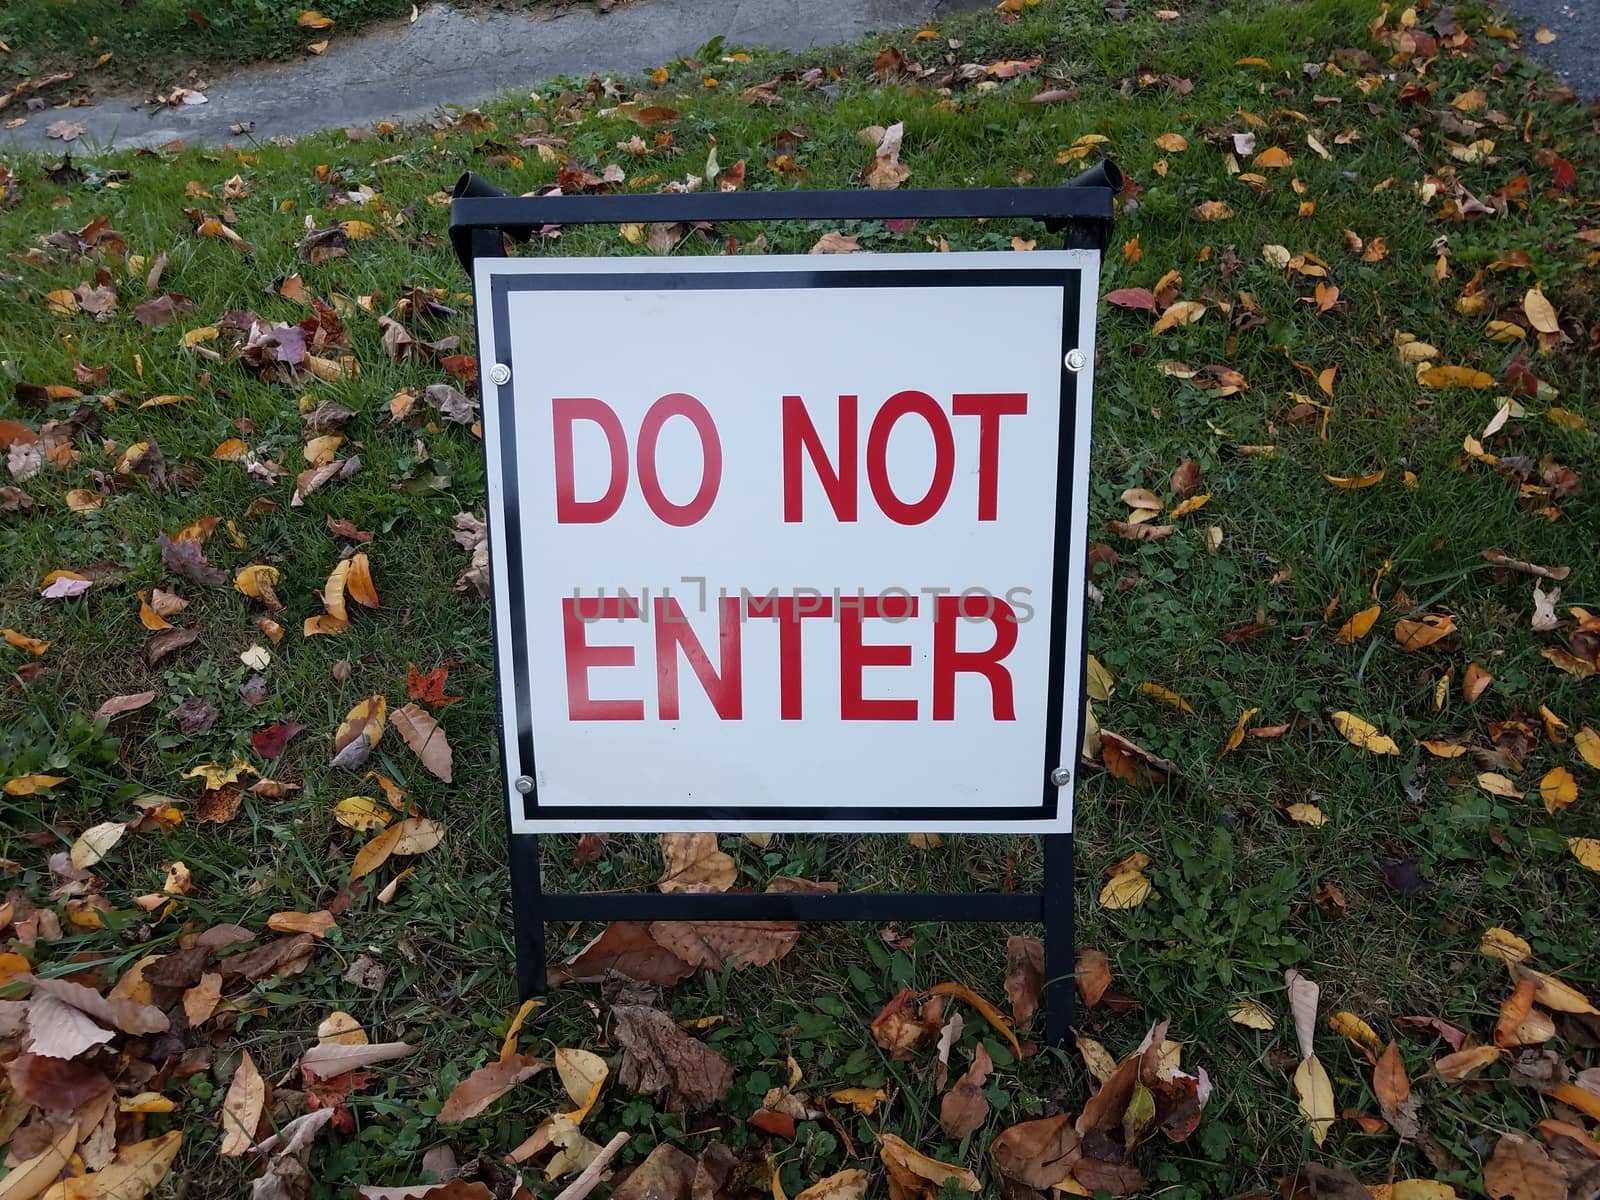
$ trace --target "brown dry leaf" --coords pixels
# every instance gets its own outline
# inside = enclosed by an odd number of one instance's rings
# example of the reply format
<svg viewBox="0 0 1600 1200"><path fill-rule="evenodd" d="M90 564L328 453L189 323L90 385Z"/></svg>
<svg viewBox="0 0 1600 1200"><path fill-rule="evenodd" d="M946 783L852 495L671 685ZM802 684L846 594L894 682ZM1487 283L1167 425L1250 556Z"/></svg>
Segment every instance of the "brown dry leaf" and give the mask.
<svg viewBox="0 0 1600 1200"><path fill-rule="evenodd" d="M444 733L433 716L416 704L409 702L390 716L392 725L428 772L443 782L452 783L452 751Z"/></svg>
<svg viewBox="0 0 1600 1200"><path fill-rule="evenodd" d="M689 892L727 891L737 879L737 867L734 859L718 849L716 835L708 833L661 834L659 840L665 868L656 885L663 892Z"/></svg>
<svg viewBox="0 0 1600 1200"><path fill-rule="evenodd" d="M917 993L909 989L904 989L884 1005L871 1023L870 1030L877 1045L888 1052L892 1059L904 1061L911 1059L913 1050L929 1041L939 1029L939 1020L926 1018L916 1007Z"/></svg>
<svg viewBox="0 0 1600 1200"><path fill-rule="evenodd" d="M1462 684L1462 692L1469 704L1475 703L1493 681L1493 676L1475 661L1468 664Z"/></svg>
<svg viewBox="0 0 1600 1200"><path fill-rule="evenodd" d="M731 963L738 967L765 966L786 956L798 944L799 928L794 922L725 920L721 921L700 921L652 922L649 926L649 936L676 957L695 968L705 967L718 970Z"/></svg>
<svg viewBox="0 0 1600 1200"><path fill-rule="evenodd" d="M641 922L612 922L568 963L555 965L550 972L551 982L599 982L611 971L632 979L665 987L693 973L694 968L651 938L648 924Z"/></svg>
<svg viewBox="0 0 1600 1200"><path fill-rule="evenodd" d="M1081 1157L1080 1140L1069 1113L1020 1123L1005 1130L994 1140L991 1149L997 1169L1006 1178L1031 1188L1048 1189L1066 1178L1074 1162Z"/></svg>
<svg viewBox="0 0 1600 1200"><path fill-rule="evenodd" d="M1039 1006L1043 983L1044 958L1042 941L1030 935L1010 935L1007 941L1004 989L1010 1001L1013 1020L1018 1028L1024 1027L1031 1021Z"/></svg>
<svg viewBox="0 0 1600 1200"><path fill-rule="evenodd" d="M1528 960L1532 953L1530 945L1522 938L1510 931L1500 927L1488 927L1481 938L1479 950L1481 954L1502 961L1510 968Z"/></svg>
<svg viewBox="0 0 1600 1200"><path fill-rule="evenodd" d="M1447 1085L1457 1083L1486 1066L1497 1061L1505 1052L1497 1046L1479 1046L1454 1052L1435 1061L1434 1070Z"/></svg>
<svg viewBox="0 0 1600 1200"><path fill-rule="evenodd" d="M266 1085L248 1051L245 1051L232 1077L223 1104L221 1119L223 1131L220 1153L225 1157L238 1157L256 1142L255 1134L261 1118L266 1099Z"/></svg>
<svg viewBox="0 0 1600 1200"><path fill-rule="evenodd" d="M29 1053L57 1059L74 1059L111 1040L115 1035L113 1031L98 1024L85 1013L48 995L36 995L25 1004L28 1039L26 1048Z"/></svg>
<svg viewBox="0 0 1600 1200"><path fill-rule="evenodd" d="M1373 1085L1374 1093L1386 1117L1403 1110L1410 1098L1411 1091L1409 1077L1396 1042L1391 1041L1380 1056L1374 1068Z"/></svg>
<svg viewBox="0 0 1600 1200"><path fill-rule="evenodd" d="M1244 1026L1262 1031L1272 1031L1276 1026L1276 1019L1268 1009L1257 1001L1245 998L1237 1001L1230 1007L1228 1014L1231 1021Z"/></svg>
<svg viewBox="0 0 1600 1200"><path fill-rule="evenodd" d="M696 1161L677 1147L664 1143L655 1147L647 1157L612 1194L612 1200L689 1200L696 1173Z"/></svg>
<svg viewBox="0 0 1600 1200"><path fill-rule="evenodd" d="M475 1117L517 1085L552 1065L549 1061L518 1054L497 1059L474 1071L453 1088L435 1118L442 1123L459 1123Z"/></svg>
<svg viewBox="0 0 1600 1200"><path fill-rule="evenodd" d="M220 1000L222 983L222 975L216 972L207 972L201 976L200 981L183 992L182 1002L190 1029L197 1029L212 1017Z"/></svg>
<svg viewBox="0 0 1600 1200"><path fill-rule="evenodd" d="M1507 1133L1500 1138L1490 1159L1483 1168L1484 1189L1496 1200L1564 1200L1567 1194L1568 1179L1566 1171L1551 1158L1543 1146L1533 1139L1517 1133Z"/></svg>
<svg viewBox="0 0 1600 1200"><path fill-rule="evenodd" d="M945 1135L952 1140L958 1140L981 1128L988 1119L989 1106L982 1089L994 1067L992 1060L980 1041L975 1049L971 1066L955 1083L941 1101L940 1119Z"/></svg>
<svg viewBox="0 0 1600 1200"><path fill-rule="evenodd" d="M332 913L326 909L311 913L290 911L276 913L268 918L267 925L269 929L282 933L306 933L318 938L323 937L338 924Z"/></svg>
<svg viewBox="0 0 1600 1200"><path fill-rule="evenodd" d="M725 1098L733 1082L733 1070L724 1058L680 1029L667 1013L643 1006L619 1005L611 1009L614 1039L625 1051L617 1077L622 1086L641 1095L660 1096L668 1112L698 1111Z"/></svg>
<svg viewBox="0 0 1600 1200"><path fill-rule="evenodd" d="M1523 310L1533 328L1542 333L1559 335L1560 329L1558 317L1554 307L1539 288L1535 287L1526 292L1523 299Z"/></svg>
<svg viewBox="0 0 1600 1200"><path fill-rule="evenodd" d="M7 1200L32 1200L46 1193L72 1157L79 1144L79 1122L73 1121L63 1129L35 1155L15 1163L0 1183L0 1198ZM0 1107L0 1121L10 1116L10 1107ZM16 1114L16 1120L20 1121L25 1114L26 1109ZM6 1120L4 1128L10 1128L11 1121Z"/></svg>
<svg viewBox="0 0 1600 1200"><path fill-rule="evenodd" d="M353 767L361 765L380 740L386 724L387 700L381 695L373 695L353 706L334 735L335 764Z"/></svg>
<svg viewBox="0 0 1600 1200"><path fill-rule="evenodd" d="M1476 778L1478 785L1485 791L1497 796L1514 799L1524 799L1524 792L1517 788L1514 781L1502 774L1494 772L1479 772Z"/></svg>
<svg viewBox="0 0 1600 1200"><path fill-rule="evenodd" d="M1572 854L1584 867L1591 871L1600 872L1600 839L1580 837L1568 837L1567 843Z"/></svg>
<svg viewBox="0 0 1600 1200"><path fill-rule="evenodd" d="M879 1134L880 1156L889 1174L891 1195L906 1197L936 1196L947 1182L953 1182L962 1190L972 1193L981 1191L981 1184L970 1170L933 1159L920 1153L894 1134Z"/></svg>
<svg viewBox="0 0 1600 1200"><path fill-rule="evenodd" d="M1154 140L1154 144L1160 149L1168 153L1183 153L1188 149L1189 143L1182 135L1174 132L1160 134Z"/></svg>
<svg viewBox="0 0 1600 1200"><path fill-rule="evenodd" d="M1187 326L1200 320L1206 313L1207 307L1203 302L1180 300L1168 306L1151 329L1151 333L1160 334L1181 326Z"/></svg>

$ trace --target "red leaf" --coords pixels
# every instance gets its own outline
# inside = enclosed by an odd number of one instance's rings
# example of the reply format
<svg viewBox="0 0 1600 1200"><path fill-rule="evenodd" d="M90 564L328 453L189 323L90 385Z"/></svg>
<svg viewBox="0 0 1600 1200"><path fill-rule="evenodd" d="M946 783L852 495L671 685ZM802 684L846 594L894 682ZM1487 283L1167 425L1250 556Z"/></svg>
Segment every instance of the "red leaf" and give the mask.
<svg viewBox="0 0 1600 1200"><path fill-rule="evenodd" d="M461 700L462 696L448 696L443 693L448 673L448 665L442 665L424 673L417 671L413 664L408 664L407 692L409 697L430 707L441 707Z"/></svg>
<svg viewBox="0 0 1600 1200"><path fill-rule="evenodd" d="M750 1124L772 1135L792 1139L795 1135L795 1122L792 1116L769 1109L763 1108L756 1111L748 1120Z"/></svg>
<svg viewBox="0 0 1600 1200"><path fill-rule="evenodd" d="M1561 157L1555 157L1551 163L1552 171L1552 187L1558 191L1566 189L1576 182L1576 174L1575 169L1569 161Z"/></svg>
<svg viewBox="0 0 1600 1200"><path fill-rule="evenodd" d="M268 726L254 734L251 739L253 748L258 755L264 758L276 758L284 752L289 741L306 727L293 721L285 723L276 723Z"/></svg>
<svg viewBox="0 0 1600 1200"><path fill-rule="evenodd" d="M469 386L476 383L479 377L478 361L474 356L462 354L447 355L440 359L440 364L448 373Z"/></svg>
<svg viewBox="0 0 1600 1200"><path fill-rule="evenodd" d="M1118 289L1108 293L1104 298L1107 303L1118 307L1153 311L1157 308L1155 297L1149 289L1140 287Z"/></svg>

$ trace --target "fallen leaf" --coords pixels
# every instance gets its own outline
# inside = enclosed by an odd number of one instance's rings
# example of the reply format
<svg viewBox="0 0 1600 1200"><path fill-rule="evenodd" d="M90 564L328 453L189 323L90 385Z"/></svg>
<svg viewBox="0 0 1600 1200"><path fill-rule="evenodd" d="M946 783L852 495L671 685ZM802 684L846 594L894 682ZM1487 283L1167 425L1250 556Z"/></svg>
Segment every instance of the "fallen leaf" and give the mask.
<svg viewBox="0 0 1600 1200"><path fill-rule="evenodd" d="M1356 614L1343 624L1335 635L1335 641L1341 644L1350 645L1365 637L1376 622L1382 611L1381 606L1375 605Z"/></svg>
<svg viewBox="0 0 1600 1200"><path fill-rule="evenodd" d="M663 892L708 891L727 891L737 879L737 867L734 859L718 849L716 835L707 833L663 834L659 836L664 866L656 885Z"/></svg>
<svg viewBox="0 0 1600 1200"><path fill-rule="evenodd" d="M619 1084L638 1094L660 1098L668 1111L680 1112L701 1110L725 1098L733 1083L733 1069L723 1057L682 1031L669 1015L657 1009L632 1005L617 1005L612 1008L613 1037L624 1051L618 1074Z"/></svg>
<svg viewBox="0 0 1600 1200"><path fill-rule="evenodd" d="M1007 1021L997 1008L982 996L960 983L946 982L937 984L928 990L931 995L956 998L969 1005L979 1012L990 1026L1006 1040L1018 1058L1023 1056L1019 1042Z"/></svg>
<svg viewBox="0 0 1600 1200"><path fill-rule="evenodd" d="M1499 1138L1492 1155L1483 1168L1483 1183L1488 1194L1496 1200L1565 1200L1568 1184L1567 1172L1551 1158L1543 1146L1533 1139L1517 1133L1507 1133Z"/></svg>
<svg viewBox="0 0 1600 1200"><path fill-rule="evenodd" d="M1579 837L1569 837L1567 840L1570 851L1583 866L1592 871L1600 872L1600 839Z"/></svg>
<svg viewBox="0 0 1600 1200"><path fill-rule="evenodd" d="M1348 712L1336 711L1331 714L1331 718L1338 732L1354 745L1372 754L1399 755L1399 749L1395 742L1366 720Z"/></svg>
<svg viewBox="0 0 1600 1200"><path fill-rule="evenodd" d="M1457 627L1453 615L1425 614L1418 620L1404 619L1397 621L1394 631L1395 640L1403 650L1411 651L1427 647L1456 632Z"/></svg>
<svg viewBox="0 0 1600 1200"><path fill-rule="evenodd" d="M974 1132L986 1123L989 1113L989 1104L983 1093L983 1088L995 1066L980 1041L974 1051L971 1066L952 1086L941 1100L940 1121L945 1135L952 1140L959 1140Z"/></svg>
<svg viewBox="0 0 1600 1200"><path fill-rule="evenodd" d="M1311 1055L1302 1061L1295 1071L1294 1082L1301 1112L1305 1117L1314 1139L1319 1146L1323 1143L1336 1117L1331 1082L1316 1055Z"/></svg>
<svg viewBox="0 0 1600 1200"><path fill-rule="evenodd" d="M1276 1027L1276 1021L1271 1012L1258 1002L1250 999L1242 999L1235 1002L1230 1008L1228 1014L1232 1022L1262 1031L1271 1031Z"/></svg>
<svg viewBox="0 0 1600 1200"><path fill-rule="evenodd" d="M978 1193L982 1186L971 1170L936 1160L922 1154L892 1133L880 1133L879 1137L881 1158L889 1174L891 1191L898 1196L913 1197L929 1194L936 1195L949 1181L965 1192Z"/></svg>
<svg viewBox="0 0 1600 1200"><path fill-rule="evenodd" d="M158 1187L169 1172L182 1143L182 1132L173 1130L156 1138L119 1147L114 1160L102 1170L76 1178L45 1194L45 1200L142 1200Z"/></svg>
<svg viewBox="0 0 1600 1200"><path fill-rule="evenodd" d="M600 982L612 971L627 978L666 987L690 975L695 969L650 937L648 924L641 922L611 922L570 961L551 967L551 982Z"/></svg>
<svg viewBox="0 0 1600 1200"><path fill-rule="evenodd" d="M440 1123L460 1123L478 1115L520 1083L552 1065L549 1061L518 1054L513 1054L493 1061L471 1073L452 1089L436 1116Z"/></svg>
<svg viewBox="0 0 1600 1200"><path fill-rule="evenodd" d="M127 825L122 822L104 822L87 830L74 841L69 855L73 868L81 871L99 863L121 839L127 830ZM60 777L46 776L31 776L34 781L44 781L46 787L63 781ZM12 791L11 781L4 786L7 794L20 794Z"/></svg>
<svg viewBox="0 0 1600 1200"><path fill-rule="evenodd" d="M416 1047L404 1042L391 1042L356 1045L332 1042L324 1042L311 1047L301 1056L300 1065L304 1073L312 1079L327 1079L381 1063L408 1056L416 1052Z"/></svg>
<svg viewBox="0 0 1600 1200"><path fill-rule="evenodd" d="M452 783L452 751L444 733L433 716L415 703L409 703L391 714L390 722L427 771L443 782Z"/></svg>
<svg viewBox="0 0 1600 1200"><path fill-rule="evenodd" d="M256 1142L255 1132L260 1122L266 1099L266 1085L248 1051L245 1051L238 1066L233 1073L223 1104L221 1118L223 1137L219 1152L225 1157L238 1157Z"/></svg>
<svg viewBox="0 0 1600 1200"><path fill-rule="evenodd" d="M1457 1051L1436 1060L1434 1070L1447 1085L1457 1083L1486 1066L1497 1061L1505 1052L1496 1046L1479 1046L1473 1048Z"/></svg>
<svg viewBox="0 0 1600 1200"><path fill-rule="evenodd" d="M1044 978L1043 944L1039 939L1030 935L1010 935L1007 941L1004 989L1010 1001L1013 1020L1018 1028L1027 1027L1039 1007ZM1106 978L1109 984L1109 967Z"/></svg>
<svg viewBox="0 0 1600 1200"><path fill-rule="evenodd" d="M1559 810L1575 802L1578 797L1576 781L1571 772L1563 767L1557 767L1547 772L1540 782L1540 794L1547 811L1553 815Z"/></svg>
<svg viewBox="0 0 1600 1200"><path fill-rule="evenodd" d="M1536 287L1527 291L1523 298L1523 310L1533 328L1542 333L1559 335L1560 329L1558 317L1553 306L1540 289Z"/></svg>

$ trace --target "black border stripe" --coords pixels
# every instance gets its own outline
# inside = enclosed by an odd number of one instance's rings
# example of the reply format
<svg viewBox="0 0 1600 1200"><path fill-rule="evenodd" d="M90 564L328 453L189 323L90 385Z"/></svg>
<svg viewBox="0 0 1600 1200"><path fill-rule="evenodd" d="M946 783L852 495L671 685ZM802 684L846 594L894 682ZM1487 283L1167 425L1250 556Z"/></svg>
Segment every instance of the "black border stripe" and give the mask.
<svg viewBox="0 0 1600 1200"><path fill-rule="evenodd" d="M1060 755L1065 699L1067 622L1074 555L1082 556L1071 516L1078 399L1077 374L1065 368L1065 354L1079 345L1081 268L952 268L933 265L856 270L703 272L525 273L492 275L491 300L496 346L502 361L510 362L509 294L526 291L573 292L862 288L905 288L994 286L1059 288L1063 296L1056 509L1053 542L1051 657L1042 762L1042 801L1039 806L1003 805L984 808L981 814L933 806L874 809L862 804L773 808L730 806L539 806L525 597L518 583L524 576L516 437L516 377L498 387L495 414L498 419L509 587L517 746L521 773L536 782L522 800L526 821L659 822L663 828L681 828L681 822L840 821L882 824L887 832L924 827L954 828L963 823L1054 822L1063 794L1048 778ZM1083 695L1084 665L1079 663L1079 698ZM1075 717L1081 743L1083 712Z"/></svg>

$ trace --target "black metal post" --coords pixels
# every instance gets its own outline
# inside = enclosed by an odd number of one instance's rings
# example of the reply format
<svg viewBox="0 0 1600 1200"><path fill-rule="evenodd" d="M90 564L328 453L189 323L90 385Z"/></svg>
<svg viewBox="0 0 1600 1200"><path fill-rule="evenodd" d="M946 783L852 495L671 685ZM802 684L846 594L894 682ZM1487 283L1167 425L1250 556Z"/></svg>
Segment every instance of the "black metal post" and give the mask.
<svg viewBox="0 0 1600 1200"><path fill-rule="evenodd" d="M1063 1045L1073 1022L1075 978L1074 911L1074 869L1071 833L1042 835L1044 852L1042 910L1044 929L1044 987L1045 1041L1051 1045Z"/></svg>

